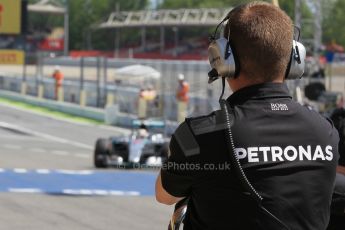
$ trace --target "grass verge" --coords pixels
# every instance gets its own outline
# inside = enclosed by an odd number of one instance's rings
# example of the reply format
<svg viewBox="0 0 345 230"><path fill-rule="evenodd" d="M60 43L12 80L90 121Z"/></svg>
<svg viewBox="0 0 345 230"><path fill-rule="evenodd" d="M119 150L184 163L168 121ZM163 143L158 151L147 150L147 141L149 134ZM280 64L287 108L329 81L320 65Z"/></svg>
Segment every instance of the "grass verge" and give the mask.
<svg viewBox="0 0 345 230"><path fill-rule="evenodd" d="M5 98L0 97L0 103L13 106L20 108L25 109L36 112L43 115L47 115L53 117L60 118L72 121L84 123L102 125L100 124L104 124L105 123L94 119L86 118L68 114L58 111L47 108L29 104L30 103L21 102Z"/></svg>

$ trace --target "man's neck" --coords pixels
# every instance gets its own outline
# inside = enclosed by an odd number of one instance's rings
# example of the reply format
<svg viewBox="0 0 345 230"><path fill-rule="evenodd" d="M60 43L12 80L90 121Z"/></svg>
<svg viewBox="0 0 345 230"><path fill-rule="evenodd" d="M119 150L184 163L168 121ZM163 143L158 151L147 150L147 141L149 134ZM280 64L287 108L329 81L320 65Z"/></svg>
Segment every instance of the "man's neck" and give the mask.
<svg viewBox="0 0 345 230"><path fill-rule="evenodd" d="M232 91L235 92L240 89L250 86L254 85L259 84L265 83L266 81L260 79L256 80L251 79L245 76L240 74L238 77L234 78L230 78L228 79L228 83ZM274 80L269 82L277 83L281 83L283 82L282 78L278 78Z"/></svg>

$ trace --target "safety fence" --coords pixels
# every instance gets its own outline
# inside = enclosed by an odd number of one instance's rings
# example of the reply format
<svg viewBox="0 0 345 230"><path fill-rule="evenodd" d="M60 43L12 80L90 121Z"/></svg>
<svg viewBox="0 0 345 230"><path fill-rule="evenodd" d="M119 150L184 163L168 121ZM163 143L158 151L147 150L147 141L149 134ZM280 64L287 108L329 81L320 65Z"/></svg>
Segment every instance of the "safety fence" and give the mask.
<svg viewBox="0 0 345 230"><path fill-rule="evenodd" d="M59 65L65 77L62 84L62 100L84 106L103 108L115 104L117 105L121 113L126 113L130 115L138 116L139 100L141 90L149 88L153 89L156 93L156 97L152 100L147 100L146 111L146 117L157 117L168 120L177 120L177 108L176 91L178 87L178 75L183 74L190 87L189 98L186 115L191 116L204 115L218 108L218 100L221 90L221 81L217 81L210 85L207 83L208 79L207 73L210 69L209 65L207 61L178 61L156 60L132 59L77 58L44 58L38 62L36 66L26 66L24 69L16 67L15 69L4 68L0 75L0 89L7 90L51 100L56 100L55 89L55 82L52 77L52 73L56 65ZM293 96L296 85L304 84L303 79L302 81L292 81L288 83ZM123 67L134 66L142 68L129 69L129 72L123 71ZM150 67L153 72L145 73L143 67ZM227 90L224 95L229 96L231 92Z"/></svg>
<svg viewBox="0 0 345 230"><path fill-rule="evenodd" d="M146 111L147 117L158 117L171 120L177 120L177 103L175 95L178 87L178 75L183 73L186 82L190 85L188 108L187 114L191 115L206 114L217 107L217 98L220 91L220 81L211 86L207 85L207 78L208 66L205 61L186 61L188 62L174 61L140 60L126 59L80 58L82 59L62 58L57 59L47 58L38 62L37 66L27 66L24 73L22 68L2 68L0 75L0 89L21 93L46 99L55 100L57 96L55 93L55 82L51 74L57 64L65 77L62 84L63 101L93 107L103 108L112 104L117 104L121 112L137 116L138 112L139 94L141 90L149 87L156 91L156 96L153 100L147 101ZM158 77L152 78L148 75L140 72L140 68L131 73L124 73L118 74L117 71L123 67L134 65L144 67L150 67L159 74Z"/></svg>

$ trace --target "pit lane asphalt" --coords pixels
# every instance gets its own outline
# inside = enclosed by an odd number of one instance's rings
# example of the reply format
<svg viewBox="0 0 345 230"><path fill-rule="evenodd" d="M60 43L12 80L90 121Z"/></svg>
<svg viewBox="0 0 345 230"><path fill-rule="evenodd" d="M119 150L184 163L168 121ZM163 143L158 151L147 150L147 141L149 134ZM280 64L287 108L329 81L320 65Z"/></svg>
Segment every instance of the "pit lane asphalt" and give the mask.
<svg viewBox="0 0 345 230"><path fill-rule="evenodd" d="M86 171L92 172L94 176L104 172L107 176L108 182L98 179L97 183L90 177L86 177L82 180L78 176L66 174L57 179L51 176L50 183L58 182L61 187L67 180L76 187L81 182L93 185L107 183L113 178L114 187L117 183L115 175L122 173L152 174L149 184L140 185L151 189L154 185L152 178L157 171L145 172L134 171L128 172L124 170L119 171L114 169L100 170L94 170L92 163L93 145L98 137L116 135L126 130L102 127L94 125L76 124L47 117L0 105L0 122L4 125L0 129L0 169L4 171L0 176L0 184L20 185L24 172L32 170L43 172L63 169L77 172ZM113 229L143 229L152 230L165 229L173 208L161 205L156 202L151 191L149 196L124 196L118 191L111 195L82 195L78 194L70 195L56 193L52 195L47 195L43 193L13 193L0 191L0 229L22 230L51 229L69 229L73 230L90 229L108 230ZM44 182L38 176L30 177L25 183L32 183L30 187ZM111 193L105 188L96 187L93 191ZM20 129L5 128L4 123ZM5 173L8 171L14 171L17 173ZM61 142L61 140L68 140L68 142Z"/></svg>
<svg viewBox="0 0 345 230"><path fill-rule="evenodd" d="M64 230L159 230L166 229L171 208L163 207L155 202L154 197L91 197L49 196L33 194L29 195L10 194L0 194L0 220L1 224L0 229L5 230Z"/></svg>
<svg viewBox="0 0 345 230"><path fill-rule="evenodd" d="M60 119L56 119L51 117L37 114L38 113L25 110L20 108L16 108L0 104L0 122L4 122L30 130L31 130L56 137L61 138L83 144L93 148L95 142L97 138L102 137L116 136L120 134L129 133L129 130L118 128L106 126L100 126L88 124L87 125L80 123L67 122Z"/></svg>

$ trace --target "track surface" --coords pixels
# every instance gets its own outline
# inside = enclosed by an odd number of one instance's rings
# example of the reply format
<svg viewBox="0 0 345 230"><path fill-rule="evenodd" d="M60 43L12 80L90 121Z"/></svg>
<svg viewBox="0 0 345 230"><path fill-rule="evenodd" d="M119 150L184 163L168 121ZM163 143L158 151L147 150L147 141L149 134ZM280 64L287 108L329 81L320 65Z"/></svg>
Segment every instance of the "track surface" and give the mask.
<svg viewBox="0 0 345 230"><path fill-rule="evenodd" d="M143 171L135 170L129 171L113 169L97 170L92 166L93 146L97 138L120 134L129 130L90 125L71 123L0 105L0 229L22 230L45 229L97 229L101 230L114 229L144 229L151 230L165 229L173 208L158 204L153 197L154 189L154 181L158 171Z"/></svg>

